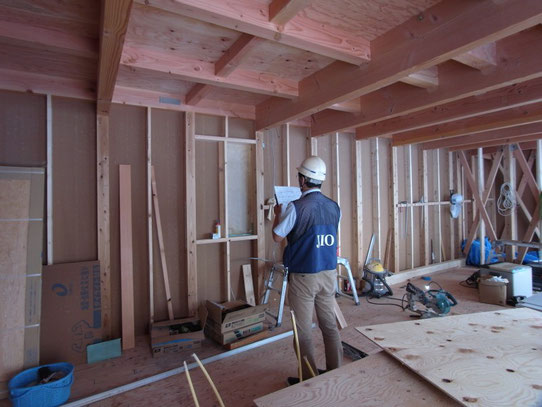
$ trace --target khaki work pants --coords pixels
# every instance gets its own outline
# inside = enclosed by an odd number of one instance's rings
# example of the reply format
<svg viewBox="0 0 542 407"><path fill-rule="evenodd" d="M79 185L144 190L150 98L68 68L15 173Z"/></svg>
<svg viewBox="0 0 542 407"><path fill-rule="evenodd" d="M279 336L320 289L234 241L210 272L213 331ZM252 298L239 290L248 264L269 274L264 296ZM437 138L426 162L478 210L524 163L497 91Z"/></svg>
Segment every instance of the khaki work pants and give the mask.
<svg viewBox="0 0 542 407"><path fill-rule="evenodd" d="M307 366L303 359L306 355L313 370L317 374L312 335L312 325L314 308L316 311L319 327L322 332L325 347L326 369L330 370L341 366L343 357L343 350L334 312L335 288L337 274L336 270L326 270L318 273L310 274L291 273L288 285L288 298L290 307L294 311L297 323L303 372L303 380L311 377Z"/></svg>

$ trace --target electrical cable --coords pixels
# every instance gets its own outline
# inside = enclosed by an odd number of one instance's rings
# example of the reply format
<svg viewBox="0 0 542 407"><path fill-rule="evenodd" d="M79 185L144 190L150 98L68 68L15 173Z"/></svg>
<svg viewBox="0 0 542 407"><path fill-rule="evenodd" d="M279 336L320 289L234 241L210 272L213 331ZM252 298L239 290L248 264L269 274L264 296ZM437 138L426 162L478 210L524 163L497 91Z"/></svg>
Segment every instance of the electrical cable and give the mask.
<svg viewBox="0 0 542 407"><path fill-rule="evenodd" d="M372 302L370 301L368 296L366 297L365 297L367 302L370 304L377 305L388 305L395 306L399 307L403 309L402 305L397 304L393 303L384 303Z"/></svg>
<svg viewBox="0 0 542 407"><path fill-rule="evenodd" d="M516 203L515 192L510 183L503 183L500 189L500 193L499 197L497 201L497 207L498 211L501 216L510 216L515 208L517 204Z"/></svg>

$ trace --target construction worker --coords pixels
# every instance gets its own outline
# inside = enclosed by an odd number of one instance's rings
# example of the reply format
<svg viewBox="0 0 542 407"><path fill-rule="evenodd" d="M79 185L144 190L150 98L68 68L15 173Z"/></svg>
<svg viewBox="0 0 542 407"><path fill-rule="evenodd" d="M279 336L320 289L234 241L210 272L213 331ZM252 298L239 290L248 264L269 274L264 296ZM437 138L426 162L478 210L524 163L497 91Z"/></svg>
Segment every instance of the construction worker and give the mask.
<svg viewBox="0 0 542 407"><path fill-rule="evenodd" d="M340 209L337 203L322 194L320 188L326 176L326 166L323 160L315 155L304 160L298 169L298 181L302 194L299 199L289 203L283 212L281 205L274 206L275 218L273 228L273 240L280 243L286 236L288 244L284 251L283 262L289 271L289 288L288 294L289 304L296 316L300 346L301 360L306 356L314 372L322 372L317 369L312 338L312 324L314 308L318 319L318 324L322 332L325 347L326 365L327 371L341 366L343 355L343 350L336 322L334 310L337 256L337 234L340 217ZM303 362L302 379L310 378L310 372L307 365ZM298 382L299 378L288 377L289 386Z"/></svg>

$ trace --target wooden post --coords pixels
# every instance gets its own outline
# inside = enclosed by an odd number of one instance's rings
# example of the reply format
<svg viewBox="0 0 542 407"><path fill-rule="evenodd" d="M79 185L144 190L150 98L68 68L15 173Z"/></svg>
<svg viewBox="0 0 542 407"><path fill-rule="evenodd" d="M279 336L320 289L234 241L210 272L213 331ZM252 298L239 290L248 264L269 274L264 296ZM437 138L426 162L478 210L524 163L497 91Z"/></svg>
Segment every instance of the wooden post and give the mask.
<svg viewBox="0 0 542 407"><path fill-rule="evenodd" d="M436 200L439 204L437 206L437 234L438 244L434 244L433 250L438 252L438 262L444 261L443 251L442 236L442 223L441 198L441 190L440 169L441 171L440 162L440 149L435 149L435 165L436 193Z"/></svg>
<svg viewBox="0 0 542 407"><path fill-rule="evenodd" d="M455 259L455 221L450 215L446 217L449 219L450 231L450 260ZM448 152L448 182L450 194L452 190L456 192L454 188L454 177L453 152Z"/></svg>
<svg viewBox="0 0 542 407"><path fill-rule="evenodd" d="M536 157L536 178L539 191L542 190L542 140L537 140ZM539 260L542 260L542 250L541 248L538 252L538 256ZM542 220L540 220L539 223L538 228L541 233L542 231Z"/></svg>
<svg viewBox="0 0 542 407"><path fill-rule="evenodd" d="M465 198L463 189L461 173L461 169L458 161L456 158L455 165L456 175L456 179L457 193L461 195ZM464 230L463 225L465 206L466 205L462 204L460 214L458 218L458 233L457 233L459 240L459 248L464 237Z"/></svg>
<svg viewBox="0 0 542 407"><path fill-rule="evenodd" d="M392 177L392 181L391 185L392 191L392 206L391 211L393 218L393 272L398 273L400 269L399 254L400 244L399 233L398 202L398 181L397 158L397 147L391 146L391 159L390 161Z"/></svg>
<svg viewBox="0 0 542 407"><path fill-rule="evenodd" d="M264 213L263 209L264 201L264 153L263 149L264 141L264 132L256 132L256 157L255 161L256 169L256 207L260 210L257 210L257 232L258 238L255 243L256 247L256 257L261 258L265 258L265 253L266 249L265 242L265 236ZM257 285L256 298L260 298L262 294L261 291L263 287L264 283L265 263L260 261L255 261L255 266L253 269L257 270Z"/></svg>
<svg viewBox="0 0 542 407"><path fill-rule="evenodd" d="M354 237L355 241L355 246L356 260L357 268L354 270L358 271L363 269L364 248L363 239L364 226L363 215L363 188L364 186L362 170L362 157L361 140L354 140L354 166L353 170L355 185L354 183L355 193L355 201L354 210L356 233Z"/></svg>
<svg viewBox="0 0 542 407"><path fill-rule="evenodd" d="M46 147L47 153L46 184L46 188L47 194L46 199L47 239L47 264L50 265L54 264L53 251L53 140L52 117L52 98L50 94L47 94L46 105L46 119L47 143Z"/></svg>
<svg viewBox="0 0 542 407"><path fill-rule="evenodd" d="M282 132L283 152L283 156L285 160L285 165L283 165L283 185L290 186L291 184L291 179L290 168L291 164L290 159L290 127L289 123L285 123L287 124L281 126Z"/></svg>
<svg viewBox="0 0 542 407"><path fill-rule="evenodd" d="M190 315L196 315L198 306L197 283L197 268L196 233L196 202L195 161L195 114L192 112L186 112L185 117L185 127L186 147L185 151L186 179L186 219L187 237L186 241L187 247L187 299L188 311Z"/></svg>
<svg viewBox="0 0 542 407"><path fill-rule="evenodd" d="M146 170L147 182L147 229L148 251L148 268L149 290L149 306L150 324L154 323L154 262L153 257L154 253L153 248L153 230L152 195L151 178L152 172L151 168L152 164L152 129L151 125L152 121L152 111L150 107L147 107L146 136L147 160Z"/></svg>
<svg viewBox="0 0 542 407"><path fill-rule="evenodd" d="M110 206L109 198L110 196L109 185L109 119L108 115L97 113L97 212L98 234L97 238L98 242L98 259L100 263L101 277L102 324L104 339L110 339L111 335L111 309L110 286Z"/></svg>
<svg viewBox="0 0 542 407"><path fill-rule="evenodd" d="M413 184L412 161L412 147L410 144L406 146L407 160L406 159L407 171L406 175L407 177L407 202L411 205L405 209L408 214L409 220L408 225L404 225L408 227L407 242L407 263L409 268L414 268L414 228L413 215L414 213L412 203L413 205Z"/></svg>
<svg viewBox="0 0 542 407"><path fill-rule="evenodd" d="M119 207L120 229L120 256L121 290L122 336L122 350L135 348L134 302L133 261L132 209L131 182L131 165L119 165Z"/></svg>
<svg viewBox="0 0 542 407"><path fill-rule="evenodd" d="M372 174L373 208L373 231L376 235L375 244L373 248L373 257L377 258L381 258L381 210L380 187L380 175L379 144L379 138L377 137L371 140L371 152Z"/></svg>
<svg viewBox="0 0 542 407"><path fill-rule="evenodd" d="M477 170L478 191L481 196L484 190L484 166L483 149L478 147L477 162ZM483 219L481 219L480 224L479 231L480 253L480 265L485 264L485 223Z"/></svg>
<svg viewBox="0 0 542 407"><path fill-rule="evenodd" d="M339 156L339 133L337 132L332 135L332 152L331 156L332 162L331 164L333 173L332 184L332 188L333 198L337 203L340 208L340 179ZM340 254L341 242L341 227L339 222L337 237L337 245Z"/></svg>
<svg viewBox="0 0 542 407"><path fill-rule="evenodd" d="M224 215L223 232L225 238L229 237L229 224L228 205L229 207L228 198L229 193L228 180L228 154L229 122L229 116L224 116L225 123L224 127L225 131L225 140L223 149L223 179L222 183L223 187L223 206L222 210ZM231 301L231 243L229 239L227 239L225 243L225 252L226 290L226 297L227 301Z"/></svg>
<svg viewBox="0 0 542 407"><path fill-rule="evenodd" d="M506 146L505 161L505 174L504 181L509 183L512 191L516 191L516 164L511 145ZM505 224L505 231L504 235L510 240L517 240L518 236L517 223L517 213L514 209L509 216L504 216ZM515 258L515 254L518 246L511 246L507 245L505 249L507 260L513 262Z"/></svg>
<svg viewBox="0 0 542 407"><path fill-rule="evenodd" d="M424 265L429 265L431 261L430 244L429 221L429 207L425 204L422 208L422 213L423 225L422 229L423 259ZM422 184L424 201L427 202L429 201L428 172L428 154L427 150L422 150L422 178L421 176Z"/></svg>

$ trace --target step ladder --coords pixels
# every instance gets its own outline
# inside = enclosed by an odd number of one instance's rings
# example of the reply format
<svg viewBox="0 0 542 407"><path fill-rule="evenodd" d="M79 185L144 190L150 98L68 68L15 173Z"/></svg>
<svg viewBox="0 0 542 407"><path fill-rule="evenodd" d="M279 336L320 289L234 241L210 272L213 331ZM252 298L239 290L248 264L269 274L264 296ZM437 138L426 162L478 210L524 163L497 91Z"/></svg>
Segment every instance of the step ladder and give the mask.
<svg viewBox="0 0 542 407"><path fill-rule="evenodd" d="M262 304L268 304L269 298L272 291L278 292L280 294L279 307L276 315L267 310L266 313L268 315L276 321L276 327L280 327L282 323L282 319L286 294L288 278L288 268L281 263L273 263L269 273L269 275L265 282L265 292ZM282 275L282 282L279 288L274 287L275 279L280 278Z"/></svg>
<svg viewBox="0 0 542 407"><path fill-rule="evenodd" d="M360 303L357 292L356 286L353 277L348 259L341 257L337 257L337 266L343 266L346 270L347 274L346 276L342 275L337 269L338 274L337 276L338 280L336 284L336 291L337 295L338 295L353 299L355 305L359 305ZM340 288L339 280L348 280L350 284L352 291L352 295L343 292Z"/></svg>

